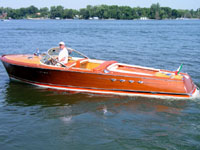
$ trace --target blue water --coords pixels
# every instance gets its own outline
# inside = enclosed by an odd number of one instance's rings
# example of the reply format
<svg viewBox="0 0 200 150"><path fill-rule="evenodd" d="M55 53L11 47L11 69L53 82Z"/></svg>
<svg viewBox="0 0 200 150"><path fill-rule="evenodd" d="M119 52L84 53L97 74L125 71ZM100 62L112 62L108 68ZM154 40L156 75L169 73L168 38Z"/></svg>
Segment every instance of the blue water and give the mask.
<svg viewBox="0 0 200 150"><path fill-rule="evenodd" d="M10 81L2 63L0 63L0 150L27 150L44 149L51 150L60 149L81 150L85 149L90 150L114 149L119 150L124 150L128 149L135 150L200 150L200 99L190 100L154 99L155 98L132 97L107 96L79 93L71 93L60 91L54 91L16 82ZM145 21L87 20L12 20L6 22L0 21L0 55L7 54L30 53L34 53L38 47L41 51L45 51L50 48L58 45L59 41L64 41L68 46L78 50L92 58L108 60L114 60L125 63L170 70L176 70L182 62L183 66L182 72L186 72L190 74L196 85L200 86L200 58L199 54L200 50L200 20L179 20Z"/></svg>

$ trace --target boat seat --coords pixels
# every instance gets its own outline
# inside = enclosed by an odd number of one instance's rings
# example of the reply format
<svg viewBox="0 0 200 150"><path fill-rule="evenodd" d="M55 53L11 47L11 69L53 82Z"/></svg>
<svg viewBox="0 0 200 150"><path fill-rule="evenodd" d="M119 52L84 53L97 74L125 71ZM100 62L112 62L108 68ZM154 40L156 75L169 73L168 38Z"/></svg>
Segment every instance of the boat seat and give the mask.
<svg viewBox="0 0 200 150"><path fill-rule="evenodd" d="M65 64L64 65L70 68L74 66L76 63L77 62L69 62Z"/></svg>
<svg viewBox="0 0 200 150"><path fill-rule="evenodd" d="M76 61L76 65L75 66L76 68L80 68L82 63L84 63L88 62L88 58L82 58L84 59L80 59Z"/></svg>
<svg viewBox="0 0 200 150"><path fill-rule="evenodd" d="M114 63L117 63L117 61L106 61L104 62L97 67L92 70L95 71L99 71L103 72L104 70L105 69L110 65Z"/></svg>

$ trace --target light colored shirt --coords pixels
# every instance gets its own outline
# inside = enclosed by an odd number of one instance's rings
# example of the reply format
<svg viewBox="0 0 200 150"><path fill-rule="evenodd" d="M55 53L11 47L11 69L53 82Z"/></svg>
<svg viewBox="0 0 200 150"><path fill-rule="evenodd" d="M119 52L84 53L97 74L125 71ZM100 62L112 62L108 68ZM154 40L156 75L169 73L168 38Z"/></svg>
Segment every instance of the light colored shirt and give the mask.
<svg viewBox="0 0 200 150"><path fill-rule="evenodd" d="M63 64L69 63L68 62L68 54L69 56L68 51L65 47L64 49L63 49L59 52L58 61Z"/></svg>

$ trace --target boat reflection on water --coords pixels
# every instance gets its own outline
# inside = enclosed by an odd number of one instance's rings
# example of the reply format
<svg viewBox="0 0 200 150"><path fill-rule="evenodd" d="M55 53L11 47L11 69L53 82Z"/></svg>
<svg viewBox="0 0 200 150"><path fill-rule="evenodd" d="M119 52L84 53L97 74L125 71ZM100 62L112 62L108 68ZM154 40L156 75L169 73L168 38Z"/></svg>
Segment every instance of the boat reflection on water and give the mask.
<svg viewBox="0 0 200 150"><path fill-rule="evenodd" d="M72 93L66 93L65 91L61 91L45 89L26 84L19 82L14 81L10 81L7 86L6 91L6 99L7 103L11 105L24 106L33 106L35 105L47 107L58 106L72 105L78 102L83 95L80 95Z"/></svg>
<svg viewBox="0 0 200 150"><path fill-rule="evenodd" d="M22 83L13 81L8 83L6 90L6 98L7 105L27 107L28 106L51 107L56 107L61 108L64 106L70 107L71 111L73 111L73 114L79 114L87 112L92 113L97 113L104 114L108 113L117 114L122 111L133 113L143 113L152 114L161 112L165 112L169 113L178 114L186 107L189 101L185 100L177 100L152 98L136 97L131 97L104 95L89 94L79 93L71 93L64 91L49 89L45 89Z"/></svg>

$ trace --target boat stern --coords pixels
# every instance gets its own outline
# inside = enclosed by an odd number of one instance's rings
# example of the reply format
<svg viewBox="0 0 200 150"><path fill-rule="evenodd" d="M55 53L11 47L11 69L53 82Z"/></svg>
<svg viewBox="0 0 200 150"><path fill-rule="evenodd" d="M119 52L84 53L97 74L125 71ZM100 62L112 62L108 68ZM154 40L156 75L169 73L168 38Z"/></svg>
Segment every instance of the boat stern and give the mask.
<svg viewBox="0 0 200 150"><path fill-rule="evenodd" d="M186 93L188 93L190 97L195 97L193 98L200 97L200 93L198 88L194 83L192 80L192 79L188 74L184 74L183 77L183 79L185 87L184 86Z"/></svg>

